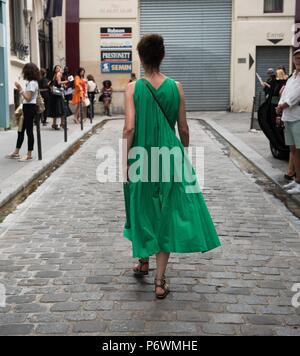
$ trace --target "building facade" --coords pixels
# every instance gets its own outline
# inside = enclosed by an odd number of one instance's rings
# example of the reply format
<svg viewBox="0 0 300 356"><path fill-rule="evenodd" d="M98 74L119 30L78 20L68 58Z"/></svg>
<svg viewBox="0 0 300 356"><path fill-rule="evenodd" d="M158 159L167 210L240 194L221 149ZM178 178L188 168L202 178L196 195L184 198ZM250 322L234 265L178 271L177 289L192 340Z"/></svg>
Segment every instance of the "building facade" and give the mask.
<svg viewBox="0 0 300 356"><path fill-rule="evenodd" d="M49 0L1 0L0 15L0 115L0 128L7 129L13 125L14 111L19 102L20 98L14 87L15 81L23 83L22 70L26 63L32 62L52 73L54 58L54 52L59 56L59 52L60 48L58 32L60 23L59 20L45 19L45 13ZM57 41L54 51L53 49L53 38ZM63 36L63 47L65 47L65 39Z"/></svg>
<svg viewBox="0 0 300 356"><path fill-rule="evenodd" d="M167 75L183 83L187 98L187 110L192 111L251 111L254 96L259 97L261 89L256 72L265 80L267 68L284 65L289 74L292 70L292 40L295 21L300 21L300 0L253 0L249 2L241 0L62 0L0 0L0 127L9 127L18 98L14 89L14 82L21 80L21 69L30 60L51 71L53 64L68 65L72 73L76 73L79 66L85 67L87 74L93 74L99 86L106 78L112 81L114 90L113 109L114 113L122 113L124 109L124 92L132 71L139 76L143 74L136 49L140 37L147 33L159 33L164 36L167 50L166 56L162 69ZM46 5L63 2L63 16L48 20L44 17Z"/></svg>
<svg viewBox="0 0 300 356"><path fill-rule="evenodd" d="M111 79L115 91L114 100L114 112L123 112L123 94L131 72L141 75L141 70L136 48L140 36L147 33L161 33L166 41L167 53L162 70L169 76L183 83L187 96L187 108L191 111L251 111L254 96L259 95L260 89L256 71L264 78L268 68L283 65L291 72L291 59L293 28L295 21L296 6L299 6L299 0L253 0L249 2L241 0L104 0L66 0L66 26L72 39L66 45L66 59L69 66L74 69L80 65L85 67L88 73L94 74L99 84L105 79Z"/></svg>

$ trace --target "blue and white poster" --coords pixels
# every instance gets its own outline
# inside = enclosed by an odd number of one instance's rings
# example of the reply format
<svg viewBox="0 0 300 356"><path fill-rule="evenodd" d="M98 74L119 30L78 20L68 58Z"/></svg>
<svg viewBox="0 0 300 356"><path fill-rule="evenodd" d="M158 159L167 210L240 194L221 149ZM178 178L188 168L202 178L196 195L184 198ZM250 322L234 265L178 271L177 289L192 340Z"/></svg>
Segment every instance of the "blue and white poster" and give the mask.
<svg viewBox="0 0 300 356"><path fill-rule="evenodd" d="M105 74L114 73L132 73L132 62L102 62L101 65L101 73Z"/></svg>

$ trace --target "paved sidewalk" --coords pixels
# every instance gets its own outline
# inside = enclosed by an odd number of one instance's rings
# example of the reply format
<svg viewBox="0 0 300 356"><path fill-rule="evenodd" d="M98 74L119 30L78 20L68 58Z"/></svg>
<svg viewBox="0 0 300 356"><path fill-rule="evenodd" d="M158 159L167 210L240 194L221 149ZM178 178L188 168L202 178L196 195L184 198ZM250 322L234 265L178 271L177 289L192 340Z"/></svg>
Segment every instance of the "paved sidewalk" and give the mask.
<svg viewBox="0 0 300 356"><path fill-rule="evenodd" d="M35 144L34 161L27 163L21 163L16 160L9 160L4 157L13 151L16 145L17 133L17 129L0 132L0 178L1 182L0 193L0 207L31 183L31 181L47 170L48 167L67 151L97 125L108 117L99 116L94 119L93 125L88 119L84 124L84 129L82 132L80 125L74 124L70 117L68 125L68 143L64 143L64 130L53 131L50 125L46 127L41 127L41 135L43 155L43 161L38 161L36 134L36 127L35 130ZM27 138L25 133L25 138L21 153L24 156L27 152Z"/></svg>
<svg viewBox="0 0 300 356"><path fill-rule="evenodd" d="M0 226L0 280L6 288L7 307L0 309L0 335L8 335L190 335L300 335L300 310L292 307L292 286L300 281L300 236L298 223L283 205L269 195L247 174L242 171L227 155L228 146L221 143L195 120L191 122L192 145L203 143L206 154L205 168L206 182L205 197L215 222L223 244L222 248L204 255L173 255L167 274L172 288L172 294L164 301L155 300L153 290L153 273L142 281L133 278L131 269L132 263L130 243L121 236L125 219L122 184L100 184L96 179L96 169L101 162L95 157L99 148L112 145L117 151L123 125L122 120L109 122L94 136L13 213Z"/></svg>

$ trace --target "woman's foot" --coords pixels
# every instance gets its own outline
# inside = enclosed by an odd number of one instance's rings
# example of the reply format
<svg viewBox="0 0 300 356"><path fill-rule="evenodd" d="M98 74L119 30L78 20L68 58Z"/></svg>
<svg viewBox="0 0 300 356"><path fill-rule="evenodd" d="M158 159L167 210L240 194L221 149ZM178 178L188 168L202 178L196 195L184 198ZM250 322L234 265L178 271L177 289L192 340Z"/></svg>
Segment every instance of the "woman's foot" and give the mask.
<svg viewBox="0 0 300 356"><path fill-rule="evenodd" d="M156 298L162 300L166 298L170 292L169 287L167 284L165 276L159 279L157 277L155 280L155 292Z"/></svg>
<svg viewBox="0 0 300 356"><path fill-rule="evenodd" d="M20 159L20 157L19 153L13 152L15 153L12 153L6 157L6 158L14 160L19 159Z"/></svg>
<svg viewBox="0 0 300 356"><path fill-rule="evenodd" d="M52 129L57 131L61 129L57 126L59 125L52 125Z"/></svg>
<svg viewBox="0 0 300 356"><path fill-rule="evenodd" d="M21 162L29 162L33 160L33 157L31 156L27 156L29 155L25 156L18 161Z"/></svg>
<svg viewBox="0 0 300 356"><path fill-rule="evenodd" d="M140 259L138 263L133 270L135 276L147 276L149 273L149 260L144 259Z"/></svg>

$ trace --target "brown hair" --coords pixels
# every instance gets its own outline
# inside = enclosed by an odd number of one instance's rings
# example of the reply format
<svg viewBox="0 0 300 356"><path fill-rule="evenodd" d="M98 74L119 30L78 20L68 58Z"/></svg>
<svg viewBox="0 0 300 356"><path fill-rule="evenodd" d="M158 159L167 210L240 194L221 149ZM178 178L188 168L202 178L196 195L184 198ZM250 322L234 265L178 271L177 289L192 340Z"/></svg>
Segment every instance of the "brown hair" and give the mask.
<svg viewBox="0 0 300 356"><path fill-rule="evenodd" d="M165 56L165 48L164 41L163 37L157 34L151 34L149 35L145 35L140 41L137 47L138 52L143 65L147 68L151 70L158 70Z"/></svg>
<svg viewBox="0 0 300 356"><path fill-rule="evenodd" d="M24 80L31 81L39 81L41 76L39 68L33 63L29 63L25 65L22 72Z"/></svg>
<svg viewBox="0 0 300 356"><path fill-rule="evenodd" d="M95 82L95 80L93 76L94 75L88 75L87 78L88 81L92 81Z"/></svg>
<svg viewBox="0 0 300 356"><path fill-rule="evenodd" d="M40 70L40 74L43 79L47 74L47 73L46 69L42 68Z"/></svg>

